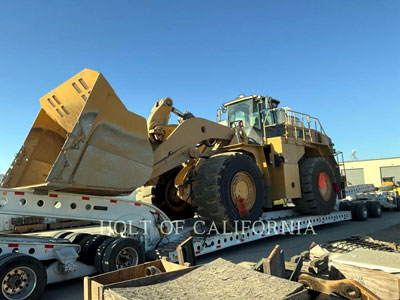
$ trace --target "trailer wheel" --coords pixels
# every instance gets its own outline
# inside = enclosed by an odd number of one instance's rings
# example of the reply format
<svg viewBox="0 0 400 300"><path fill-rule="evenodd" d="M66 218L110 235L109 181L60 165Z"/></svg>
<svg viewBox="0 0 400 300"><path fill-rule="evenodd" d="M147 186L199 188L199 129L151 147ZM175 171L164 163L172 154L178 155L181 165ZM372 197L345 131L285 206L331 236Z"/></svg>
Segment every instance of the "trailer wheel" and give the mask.
<svg viewBox="0 0 400 300"><path fill-rule="evenodd" d="M335 177L332 168L329 164L326 159L319 157L314 157L310 158L304 158L299 163L299 169L302 198L292 199L296 210L304 214L309 214L316 215L323 214L323 215L331 213L333 211L336 201L336 194L334 185L335 183Z"/></svg>
<svg viewBox="0 0 400 300"><path fill-rule="evenodd" d="M95 263L95 256L97 249L105 240L109 239L109 236L101 235L97 235L93 236L84 244L80 254L80 261L81 261L86 264L90 265L94 265Z"/></svg>
<svg viewBox="0 0 400 300"><path fill-rule="evenodd" d="M1 261L6 258L10 256L12 256L16 254L15 252L11 252L13 253L8 253L0 256L0 263L1 265Z"/></svg>
<svg viewBox="0 0 400 300"><path fill-rule="evenodd" d="M118 238L118 239L110 243L105 250L102 261L102 267L104 272L108 272L129 267L134 266L141 264L145 261L145 252L143 246L137 241L133 239L129 238Z"/></svg>
<svg viewBox="0 0 400 300"><path fill-rule="evenodd" d="M354 202L356 203L352 203L351 210L352 218L353 220L362 221L366 221L368 218L368 209L365 203L363 202Z"/></svg>
<svg viewBox="0 0 400 300"><path fill-rule="evenodd" d="M339 204L339 211L350 211L351 209L351 202L347 201L341 201Z"/></svg>
<svg viewBox="0 0 400 300"><path fill-rule="evenodd" d="M374 218L380 218L382 214L382 208L379 202L377 201L372 201L370 204L369 211L369 215Z"/></svg>
<svg viewBox="0 0 400 300"><path fill-rule="evenodd" d="M197 212L209 222L213 222L220 229L234 230L236 221L236 227L241 227L241 223L237 221L254 222L259 219L263 212L264 201L267 196L266 189L263 177L257 166L250 156L243 153L232 152L214 155L200 163L196 171L197 173L193 183L194 201L198 207Z"/></svg>
<svg viewBox="0 0 400 300"><path fill-rule="evenodd" d="M118 237L108 237L108 239L107 239L100 244L97 249L95 255L95 267L98 273L100 273L100 274L104 272L102 264L102 261L104 254L105 249L107 248L109 244L120 238Z"/></svg>
<svg viewBox="0 0 400 300"><path fill-rule="evenodd" d="M32 300L36 300L40 298L47 284L47 274L45 269L41 262L33 257L17 253L0 259L0 271L1 289L0 300L23 300L27 299Z"/></svg>
<svg viewBox="0 0 400 300"><path fill-rule="evenodd" d="M88 235L89 236L87 236L80 240L78 244L79 244L81 249L80 254L80 260L82 259L81 254L82 256L82 251L86 243L93 238L93 235ZM94 235L94 236L98 236L96 235Z"/></svg>
<svg viewBox="0 0 400 300"><path fill-rule="evenodd" d="M51 237L56 238L64 238L72 233L73 232L67 231L61 231L56 233Z"/></svg>

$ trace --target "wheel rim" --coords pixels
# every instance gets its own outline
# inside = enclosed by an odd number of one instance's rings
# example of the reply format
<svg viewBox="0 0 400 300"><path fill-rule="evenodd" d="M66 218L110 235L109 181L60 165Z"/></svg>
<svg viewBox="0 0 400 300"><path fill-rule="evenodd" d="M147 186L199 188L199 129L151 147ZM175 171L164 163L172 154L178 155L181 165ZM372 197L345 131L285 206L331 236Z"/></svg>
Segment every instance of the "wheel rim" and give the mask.
<svg viewBox="0 0 400 300"><path fill-rule="evenodd" d="M170 209L177 212L182 211L187 207L187 203L180 198L177 194L177 190L175 187L173 180L170 180L167 184L166 189L165 187L165 192L164 196L165 202Z"/></svg>
<svg viewBox="0 0 400 300"><path fill-rule="evenodd" d="M362 212L362 214L363 218L367 218L368 216L368 211L366 207L363 207Z"/></svg>
<svg viewBox="0 0 400 300"><path fill-rule="evenodd" d="M247 172L241 171L236 173L232 179L231 184L231 198L234 204L238 208L240 216L248 215L248 211L254 206L256 198L256 187L253 179Z"/></svg>
<svg viewBox="0 0 400 300"><path fill-rule="evenodd" d="M116 267L117 269L121 269L126 268L132 266L136 266L138 263L138 259L139 257L137 252L134 248L130 247L126 247L121 250L118 254L116 258Z"/></svg>
<svg viewBox="0 0 400 300"><path fill-rule="evenodd" d="M5 297L10 300L21 300L26 299L32 294L36 287L37 282L37 278L35 272L31 268L25 267L19 267L13 269L6 274L3 278L2 285L2 292Z"/></svg>
<svg viewBox="0 0 400 300"><path fill-rule="evenodd" d="M318 185L319 193L324 201L329 201L331 198L333 190L333 186L332 182L330 178L326 172L321 172L320 174L319 172Z"/></svg>

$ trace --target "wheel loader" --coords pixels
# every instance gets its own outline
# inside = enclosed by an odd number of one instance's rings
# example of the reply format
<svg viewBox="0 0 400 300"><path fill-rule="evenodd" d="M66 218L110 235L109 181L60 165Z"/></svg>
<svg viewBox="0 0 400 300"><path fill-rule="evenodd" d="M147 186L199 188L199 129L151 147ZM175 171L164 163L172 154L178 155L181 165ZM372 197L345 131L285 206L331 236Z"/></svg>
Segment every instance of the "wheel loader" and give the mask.
<svg viewBox="0 0 400 300"><path fill-rule="evenodd" d="M281 199L291 199L297 211L306 214L328 214L333 210L340 176L331 139L327 136L318 119L306 114L279 107L279 101L270 97L258 95L241 96L225 104L218 112L218 122L196 117L192 113L178 111L171 98L164 98L156 102L147 119L127 110L103 75L93 70L85 69L40 99L41 109L24 143L0 185L5 188L30 188L38 191L59 191L109 196L129 194L139 188L139 194L150 200L173 219L192 217L195 211L208 222L215 222L216 226L230 228L239 221L256 221L264 211L274 209L274 201ZM171 113L179 117L178 124L169 124Z"/></svg>

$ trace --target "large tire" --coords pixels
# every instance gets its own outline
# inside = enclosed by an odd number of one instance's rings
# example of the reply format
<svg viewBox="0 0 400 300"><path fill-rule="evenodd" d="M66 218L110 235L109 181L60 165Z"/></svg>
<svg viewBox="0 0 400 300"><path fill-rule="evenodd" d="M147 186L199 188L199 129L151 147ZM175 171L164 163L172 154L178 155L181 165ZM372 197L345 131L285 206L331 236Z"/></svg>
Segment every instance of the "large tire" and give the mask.
<svg viewBox="0 0 400 300"><path fill-rule="evenodd" d="M109 272L124 268L130 267L144 263L145 259L145 251L142 245L136 240L129 238L118 238L110 243L105 249L102 259L102 268L104 272Z"/></svg>
<svg viewBox="0 0 400 300"><path fill-rule="evenodd" d="M109 237L107 240L103 241L103 242L97 249L95 256L95 267L97 271L99 274L104 273L102 262L103 257L105 249L107 248L109 244L120 238L118 237Z"/></svg>
<svg viewBox="0 0 400 300"><path fill-rule="evenodd" d="M234 230L236 221L244 220L253 222L259 219L263 212L263 206L266 195L266 191L264 181L262 175L254 161L246 154L234 152L229 152L215 155L201 162L197 168L193 184L194 203L196 203L198 213L209 222L214 222L218 229ZM241 222L237 222L237 227L241 228Z"/></svg>
<svg viewBox="0 0 400 300"><path fill-rule="evenodd" d="M382 214L382 208L379 202L377 201L374 201L370 202L370 205L368 209L369 211L369 216L373 218L380 218Z"/></svg>
<svg viewBox="0 0 400 300"><path fill-rule="evenodd" d="M158 182L155 186L151 187L141 187L138 192L137 199L145 202L150 203L156 206L165 213L172 220L185 219L194 217L194 211L190 204L184 201L177 196L177 191L174 185L174 181L176 176L180 170L179 169L175 169L161 176L160 177Z"/></svg>
<svg viewBox="0 0 400 300"><path fill-rule="evenodd" d="M9 255L4 255L0 260L0 281L2 284L0 295L0 300L17 299L25 299L36 300L41 297L47 284L47 274L44 266L40 261L33 257L18 253L14 253Z"/></svg>
<svg viewBox="0 0 400 300"><path fill-rule="evenodd" d="M84 263L90 265L94 265L95 263L95 257L98 247L106 240L110 238L109 236L101 235L94 235L84 244L81 250L80 255L80 260Z"/></svg>
<svg viewBox="0 0 400 300"><path fill-rule="evenodd" d="M295 209L303 214L322 215L328 214L332 212L334 208L336 200L336 194L334 185L335 181L334 173L328 162L323 158L317 157L319 158L304 158L299 163L299 168L301 188L302 198L294 199Z"/></svg>
<svg viewBox="0 0 400 300"><path fill-rule="evenodd" d="M352 202L351 208L352 220L359 221L366 221L368 218L368 209L366 203L362 202L354 202L353 204Z"/></svg>

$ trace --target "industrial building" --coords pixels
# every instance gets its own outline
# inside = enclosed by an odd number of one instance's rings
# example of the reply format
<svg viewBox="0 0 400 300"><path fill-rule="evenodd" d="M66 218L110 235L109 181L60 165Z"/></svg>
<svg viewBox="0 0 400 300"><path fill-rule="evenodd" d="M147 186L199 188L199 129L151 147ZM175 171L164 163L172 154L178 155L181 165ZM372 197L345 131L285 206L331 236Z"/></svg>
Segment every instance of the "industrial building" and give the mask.
<svg viewBox="0 0 400 300"><path fill-rule="evenodd" d="M400 181L400 157L395 157L391 158L384 158L376 159L360 160L348 161L344 162L344 169L341 163L340 166L342 173L345 171L346 176L348 185L369 184L373 184L378 187L380 186L384 178L394 177L394 182Z"/></svg>

